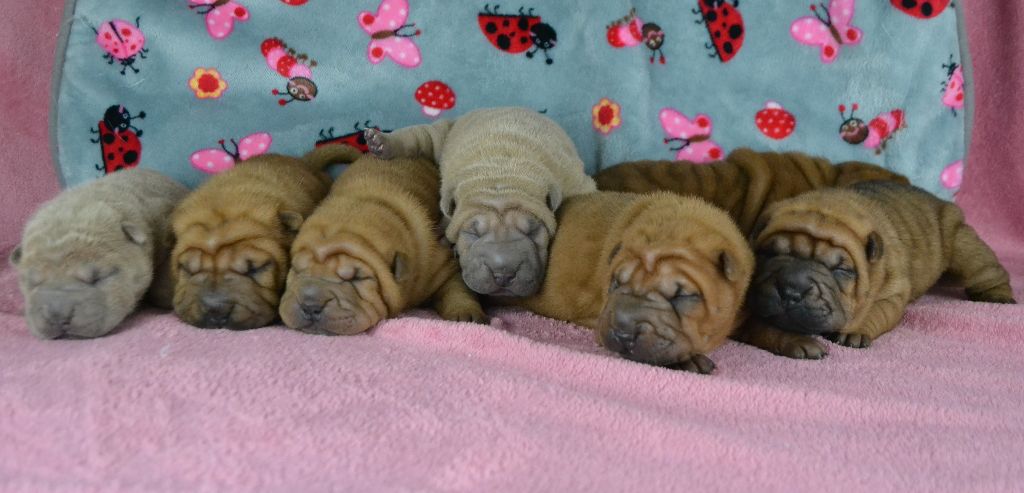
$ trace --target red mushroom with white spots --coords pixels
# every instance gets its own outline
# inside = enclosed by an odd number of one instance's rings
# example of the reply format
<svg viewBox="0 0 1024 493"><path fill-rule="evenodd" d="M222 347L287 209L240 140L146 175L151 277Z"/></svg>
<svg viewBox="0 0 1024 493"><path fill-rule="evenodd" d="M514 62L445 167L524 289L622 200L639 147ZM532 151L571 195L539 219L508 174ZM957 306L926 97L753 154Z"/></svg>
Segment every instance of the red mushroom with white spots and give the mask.
<svg viewBox="0 0 1024 493"><path fill-rule="evenodd" d="M425 83L418 87L414 96L417 102L422 106L422 110L424 114L432 118L437 117L441 112L454 108L456 101L456 96L453 90L446 84L437 80L432 80Z"/></svg>
<svg viewBox="0 0 1024 493"><path fill-rule="evenodd" d="M775 101L768 101L763 109L757 112L755 116L755 123L758 129L766 136L772 139L779 140L785 139L794 131L796 124L796 118Z"/></svg>

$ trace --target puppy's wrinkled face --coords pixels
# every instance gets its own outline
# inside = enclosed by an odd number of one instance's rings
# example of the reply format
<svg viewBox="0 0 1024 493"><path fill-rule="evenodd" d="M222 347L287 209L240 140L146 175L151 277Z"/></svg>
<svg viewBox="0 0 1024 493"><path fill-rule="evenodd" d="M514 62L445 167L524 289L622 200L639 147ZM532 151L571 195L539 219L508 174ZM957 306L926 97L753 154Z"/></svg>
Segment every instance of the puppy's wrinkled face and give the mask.
<svg viewBox="0 0 1024 493"><path fill-rule="evenodd" d="M533 214L522 209L505 207L498 201L480 204L474 209L479 211L463 222L455 240L455 247L466 285L472 290L480 294L498 296L530 296L538 291L545 275L551 233L540 219Z"/></svg>
<svg viewBox="0 0 1024 493"><path fill-rule="evenodd" d="M146 244L148 239L137 234L137 242L128 237L111 241L78 241L71 235L54 244L41 248L19 246L12 254L10 259L19 272L19 284L25 300L25 317L31 332L41 339L68 338L90 338L106 335L134 310L138 301L142 298L152 279L151 253Z"/></svg>
<svg viewBox="0 0 1024 493"><path fill-rule="evenodd" d="M678 252L635 254L624 252L613 258L607 302L598 321L597 336L602 345L628 359L653 365L668 366L680 364L710 349L705 330L715 325L730 326L737 310L724 310L715 307L722 297L728 298L732 288L722 276L723 269L728 270L730 261L724 252L719 258L709 261L696 258L692 253Z"/></svg>
<svg viewBox="0 0 1024 493"><path fill-rule="evenodd" d="M218 248L207 249L202 245L178 245L174 259L177 267L174 301L175 312L185 322L198 327L210 328L250 329L268 325L276 319L279 295L283 287L287 257L281 246L271 239L258 237L229 242Z"/></svg>
<svg viewBox="0 0 1024 493"><path fill-rule="evenodd" d="M754 313L780 329L807 334L820 334L840 331L852 316L856 307L856 289L858 273L854 259L846 249L808 234L799 232L785 232L774 234L762 240L757 251L757 265L747 302Z"/></svg>
<svg viewBox="0 0 1024 493"><path fill-rule="evenodd" d="M382 288L377 274L367 263L352 255L345 253L337 253L321 259L308 249L301 249L295 253L280 308L281 317L287 327L308 333L332 335L351 335L366 331L388 316L387 306L382 296Z"/></svg>

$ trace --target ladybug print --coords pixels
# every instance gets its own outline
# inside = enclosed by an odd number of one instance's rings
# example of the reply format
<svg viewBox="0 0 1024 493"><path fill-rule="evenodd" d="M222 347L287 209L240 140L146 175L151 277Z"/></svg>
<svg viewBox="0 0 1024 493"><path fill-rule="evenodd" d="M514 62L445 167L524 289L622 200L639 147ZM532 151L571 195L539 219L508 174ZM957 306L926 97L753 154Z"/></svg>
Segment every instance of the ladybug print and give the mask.
<svg viewBox="0 0 1024 493"><path fill-rule="evenodd" d="M287 5L292 6L301 6L307 3L309 1L307 0L281 0L281 2Z"/></svg>
<svg viewBox="0 0 1024 493"><path fill-rule="evenodd" d="M606 39L613 48L620 48L636 46L642 42L651 52L649 60L652 65L657 57L661 65L666 63L666 59L662 48L664 41L664 31L659 25L652 22L643 23L637 14L635 9L631 9L628 15L609 24L606 28Z"/></svg>
<svg viewBox="0 0 1024 493"><path fill-rule="evenodd" d="M353 127L355 131L339 136L334 136L334 126L326 130L321 129L319 133L319 138L315 143L316 148L328 145L348 145L354 147L364 153L368 152L368 146L365 137L365 130L370 129L376 129L385 132L390 132L390 130L384 130L377 126L371 124L370 120L363 122L356 122Z"/></svg>
<svg viewBox="0 0 1024 493"><path fill-rule="evenodd" d="M526 11L521 7L518 14L500 14L498 4L492 8L487 3L483 12L478 15L478 23L481 30L490 43L501 51L512 54L517 54L525 52L526 58L533 58L538 51L543 52L546 64L550 65L554 62L547 52L557 45L557 33L550 25L543 22L540 16L534 15L532 7Z"/></svg>
<svg viewBox="0 0 1024 493"><path fill-rule="evenodd" d="M311 59L305 54L296 54L295 50L290 48L280 38L267 38L261 44L261 52L265 59L268 67L287 79L286 90L289 99L278 99L278 105L283 106L294 101L312 101L318 95L318 87L312 79L312 68L316 66L317 62ZM274 95L282 94L278 89L274 89L270 92Z"/></svg>
<svg viewBox="0 0 1024 493"><path fill-rule="evenodd" d="M796 125L796 119L790 112L786 110L778 103L773 101L768 101L764 108L757 112L755 116L755 126L767 137L776 140L782 140L790 136L795 129Z"/></svg>
<svg viewBox="0 0 1024 493"><path fill-rule="evenodd" d="M117 62L121 64L120 75L125 75L127 70L131 69L135 74L140 72L135 66L137 59L145 59L148 51L145 47L145 37L140 29L140 17L137 17L134 25L124 20L114 20L108 21L101 25L99 29L92 28L96 35L96 42L105 52L103 57L110 66Z"/></svg>
<svg viewBox="0 0 1024 493"><path fill-rule="evenodd" d="M942 81L942 103L946 106L950 108L955 117L957 114L957 110L963 108L965 96L964 91L964 80L962 68L959 64L953 61L952 53L948 64L942 64L942 68L946 70L946 79Z"/></svg>
<svg viewBox="0 0 1024 493"><path fill-rule="evenodd" d="M739 0L698 0L699 10L693 8L692 12L701 16L697 23L703 23L707 29L711 42L705 44L706 49L713 51L708 55L712 58L718 58L721 62L726 63L736 56L742 47L745 35L745 25L741 14L738 8Z"/></svg>
<svg viewBox="0 0 1024 493"><path fill-rule="evenodd" d="M90 129L91 133L99 135L98 139L90 139L92 143L100 143L102 165L96 165L97 170L109 174L124 169L133 168L138 165L142 150L141 143L139 139L143 134L142 130L132 125L133 118L144 119L146 115L144 111L132 116L124 106L114 105L107 108L101 121L99 121L97 129Z"/></svg>
<svg viewBox="0 0 1024 493"><path fill-rule="evenodd" d="M905 116L903 110L897 109L880 114L866 124L854 114L859 108L858 104L854 103L849 116L845 115L846 105L839 105L839 112L843 119L839 132L842 139L848 143L855 145L862 144L866 147L875 150L875 154L880 154L896 132L906 127Z"/></svg>
<svg viewBox="0 0 1024 493"><path fill-rule="evenodd" d="M937 16L942 13L951 2L948 0L890 0L893 6L907 14L916 18L923 19L929 19Z"/></svg>

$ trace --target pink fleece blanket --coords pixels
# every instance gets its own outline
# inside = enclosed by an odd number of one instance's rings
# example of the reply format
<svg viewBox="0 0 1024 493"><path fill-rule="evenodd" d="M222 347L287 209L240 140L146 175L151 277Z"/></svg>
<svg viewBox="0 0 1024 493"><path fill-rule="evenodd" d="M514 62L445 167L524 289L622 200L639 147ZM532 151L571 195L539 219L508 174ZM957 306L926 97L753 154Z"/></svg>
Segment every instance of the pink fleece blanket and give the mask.
<svg viewBox="0 0 1024 493"><path fill-rule="evenodd" d="M667 490L800 491L1023 491L1024 481L1024 307L966 303L956 290L940 289L912 305L901 326L865 351L830 346L830 357L820 362L791 361L732 342L714 354L719 369L710 378L626 362L597 348L588 331L520 312L497 312L491 327L440 322L424 311L384 323L363 337L312 337L275 328L240 333L192 330L165 314L139 313L117 335L94 341L36 341L26 331L10 268L0 272L0 491L582 491ZM996 245L1012 272L1018 299L1023 299L1024 169L1011 151L1024 146L1024 4L999 0L973 0L967 16L976 70L977 118L968 171L959 200L984 237ZM45 148L45 97L31 98L24 88L46 87L60 7L58 0L0 6L8 28L0 31L0 86L12 89L1 105L0 251L9 251L28 212L57 189Z"/></svg>

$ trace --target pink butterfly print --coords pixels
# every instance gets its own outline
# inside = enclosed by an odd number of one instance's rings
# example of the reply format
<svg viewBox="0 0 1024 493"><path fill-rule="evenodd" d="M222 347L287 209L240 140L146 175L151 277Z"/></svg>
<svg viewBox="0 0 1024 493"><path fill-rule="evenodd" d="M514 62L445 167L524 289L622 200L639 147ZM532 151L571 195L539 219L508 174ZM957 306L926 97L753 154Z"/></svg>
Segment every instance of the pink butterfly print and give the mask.
<svg viewBox="0 0 1024 493"><path fill-rule="evenodd" d="M250 16L248 10L239 3L233 0L189 0L189 8L194 9L201 15L205 15L205 23L209 34L213 39L221 40L229 36L233 30L235 21L247 21Z"/></svg>
<svg viewBox="0 0 1024 493"><path fill-rule="evenodd" d="M693 121L673 108L663 108L658 115L663 129L668 136L663 142L667 143L680 142L682 146L670 148L674 151L678 151L675 160L684 160L696 163L703 163L720 159L722 155L722 150L715 142L710 139L713 128L712 118L705 114L697 114Z"/></svg>
<svg viewBox="0 0 1024 493"><path fill-rule="evenodd" d="M408 68L413 68L419 66L421 62L420 50L411 38L420 35L420 29L410 33L409 29L416 28L414 23L406 23L409 11L408 0L382 0L376 14L366 11L360 12L357 19L361 27L370 37L367 54L369 61L374 64L378 64L388 57L401 66Z"/></svg>
<svg viewBox="0 0 1024 493"><path fill-rule="evenodd" d="M140 18L136 18L134 25L124 20L114 20L108 21L101 25L99 29L92 28L97 35L96 42L105 51L104 58L111 65L116 61L120 63L122 68L120 72L123 76L129 68L135 73L140 72L134 65L137 58L144 58L149 49L144 49L145 37L139 26Z"/></svg>
<svg viewBox="0 0 1024 493"><path fill-rule="evenodd" d="M272 142L270 133L256 133L243 138L240 142L230 139L235 151L230 151L226 146L223 138L219 142L221 149L211 148L204 149L194 152L190 157L190 161L195 168L210 174L217 174L232 168L236 162L254 157L266 153Z"/></svg>
<svg viewBox="0 0 1024 493"><path fill-rule="evenodd" d="M942 103L946 106L952 109L954 116L958 109L962 109L964 105L964 81L962 67L951 60L949 64L943 64L943 67L947 69L947 73L948 78L944 83L944 91L942 99Z"/></svg>
<svg viewBox="0 0 1024 493"><path fill-rule="evenodd" d="M853 26L852 22L855 6L855 0L831 0L828 7L824 8L824 3L820 3L821 11L814 5L809 6L815 16L800 17L791 24L791 35L797 41L803 44L821 47L821 61L826 64L831 63L837 58L842 45L855 45L861 42L863 33L860 29Z"/></svg>

